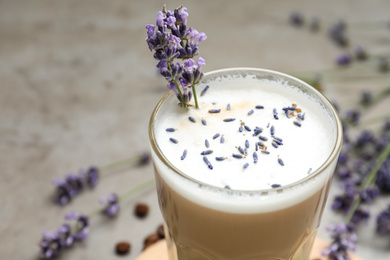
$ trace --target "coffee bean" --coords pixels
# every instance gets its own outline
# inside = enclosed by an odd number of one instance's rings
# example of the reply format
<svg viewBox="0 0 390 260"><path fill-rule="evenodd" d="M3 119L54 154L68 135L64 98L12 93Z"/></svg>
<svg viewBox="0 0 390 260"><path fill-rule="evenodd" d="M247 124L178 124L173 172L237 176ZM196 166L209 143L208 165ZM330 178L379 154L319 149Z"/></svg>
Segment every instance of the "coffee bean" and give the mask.
<svg viewBox="0 0 390 260"><path fill-rule="evenodd" d="M139 217L140 218L142 218L146 217L149 211L149 206L146 204L142 203L138 203L135 207L135 215Z"/></svg>
<svg viewBox="0 0 390 260"><path fill-rule="evenodd" d="M160 239L158 234L157 233L153 233L151 234L145 238L144 243L144 245L151 243L155 243L156 242Z"/></svg>
<svg viewBox="0 0 390 260"><path fill-rule="evenodd" d="M165 237L164 225L163 227L162 223L157 229L157 234L158 234L160 239L164 239Z"/></svg>
<svg viewBox="0 0 390 260"><path fill-rule="evenodd" d="M131 248L131 244L125 241L122 241L117 243L115 249L117 254L119 255L123 255L128 254Z"/></svg>
<svg viewBox="0 0 390 260"><path fill-rule="evenodd" d="M151 234L145 238L144 243L144 248L143 248L144 250L151 245L155 244L160 238L158 234L157 233L153 233Z"/></svg>

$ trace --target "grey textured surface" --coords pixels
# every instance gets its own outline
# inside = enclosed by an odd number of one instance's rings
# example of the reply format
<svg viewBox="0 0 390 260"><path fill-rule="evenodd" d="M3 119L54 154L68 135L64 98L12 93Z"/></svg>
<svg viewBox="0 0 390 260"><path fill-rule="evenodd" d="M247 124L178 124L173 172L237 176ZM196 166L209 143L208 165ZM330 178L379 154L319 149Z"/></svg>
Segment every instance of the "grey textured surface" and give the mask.
<svg viewBox="0 0 390 260"><path fill-rule="evenodd" d="M141 182L153 177L152 165L131 169L102 178L100 185L93 191L86 191L65 208L51 204L53 189L51 179L63 177L67 172L75 172L92 164L100 166L131 156L148 149L147 127L150 113L166 90L165 83L155 70L155 63L144 41L146 34L145 25L155 22L157 11L161 9L164 1L42 0L0 0L0 192L0 259L37 259L41 233L43 229L55 230L63 221L63 216L70 211L88 213L99 207L98 199L114 191L120 194ZM349 22L389 20L390 1L366 1L207 1L194 1L166 1L169 10L183 3L189 10L189 24L209 36L200 49L201 56L206 59L205 71L229 67L261 67L289 73L318 70L332 67L336 56L343 51L329 42L324 31L315 35L303 28L299 29L290 27L287 22L290 11L300 10L309 16L317 16L330 23L342 18ZM134 196L123 204L120 216L114 221L95 216L91 222L91 236L83 243L64 253L61 259L117 259L112 249L118 240L129 240L133 246L129 259L134 259L141 251L144 237L155 230L162 220L157 203L156 192L151 188ZM378 89L388 82L389 76L368 81L332 82L325 84L325 94L331 99L336 99L344 105L358 97L360 90L367 88ZM379 260L390 259L389 238L376 238L372 222L359 233L360 242L358 254L366 260ZM352 28L350 33L355 42L368 47L374 52L388 51L390 32L382 29L358 30ZM143 221L133 216L133 207L139 200L151 204L151 214ZM327 207L319 235L325 239L324 226L339 221L340 217L333 214ZM378 209L384 207L390 199L386 198L374 205ZM381 111L390 109L383 105Z"/></svg>

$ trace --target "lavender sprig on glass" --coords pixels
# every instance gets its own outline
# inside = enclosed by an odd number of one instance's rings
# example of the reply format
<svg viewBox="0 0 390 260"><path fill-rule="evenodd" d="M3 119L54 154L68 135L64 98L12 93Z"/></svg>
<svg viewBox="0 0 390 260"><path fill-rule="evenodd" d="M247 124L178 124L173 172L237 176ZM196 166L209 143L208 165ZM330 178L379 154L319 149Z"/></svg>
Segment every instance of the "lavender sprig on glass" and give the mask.
<svg viewBox="0 0 390 260"><path fill-rule="evenodd" d="M196 62L193 58L198 55L199 44L208 37L204 33L200 33L195 29L191 28L187 28L187 19L188 15L186 7L181 6L172 11L166 10L164 5L163 11L158 12L157 17L156 26L151 24L146 26L147 32L147 36L146 41L150 50L154 53L154 58L159 61L157 65L161 75L168 81L167 88L175 93L180 102L179 104L184 107L189 107L192 96L194 96L195 107L199 108L195 87L200 81L203 76L200 68L205 64L205 60L199 56ZM182 63L176 61L181 59Z"/></svg>

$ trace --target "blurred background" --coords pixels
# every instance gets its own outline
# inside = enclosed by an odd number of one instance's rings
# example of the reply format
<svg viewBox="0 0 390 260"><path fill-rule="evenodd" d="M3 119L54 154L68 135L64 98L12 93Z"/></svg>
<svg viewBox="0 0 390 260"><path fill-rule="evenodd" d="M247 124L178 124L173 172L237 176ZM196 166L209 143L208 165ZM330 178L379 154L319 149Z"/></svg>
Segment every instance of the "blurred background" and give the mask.
<svg viewBox="0 0 390 260"><path fill-rule="evenodd" d="M99 167L140 154L149 150L147 131L149 117L156 103L166 92L166 83L156 70L156 63L145 42L147 24L155 24L157 13L165 3L170 11L182 4L189 9L188 25L209 36L200 46L200 56L207 60L203 72L230 67L257 67L281 71L304 79L320 88L328 98L345 108L352 107L358 103L363 90L380 91L389 85L390 74L382 67L390 53L390 2L383 0L315 1L295 0L232 1L212 0L183 1L99 0L0 0L0 255L2 259L37 259L39 255L39 244L43 230L56 230L63 222L63 216L72 211L88 214L101 207L98 200L114 192L122 194L141 183L154 177L152 164L140 167L133 166L102 176L99 185L94 189L88 189L67 205L59 206L52 202L55 189L51 183L53 179L62 179L68 173L76 173L93 165ZM128 259L135 259L142 251L144 238L155 231L162 220L158 207L156 194L152 186L137 193L121 204L120 214L114 219L97 216L90 219L90 238L61 254L61 259L117 259L113 249L118 241L125 240L133 244ZM385 260L390 254L390 237L377 237L374 226L375 218L359 229L358 255L367 260ZM332 212L329 205L325 212L319 236L329 241L325 226L342 221L342 216ZM347 24L346 42L329 38L329 29L342 20ZM150 205L149 215L141 220L134 215L134 207L139 201ZM363 116L368 118L390 112L387 99ZM369 59L363 62L347 61L359 45L367 51ZM379 199L373 207L373 211L383 209L389 202L389 196ZM336 180L330 196L338 192Z"/></svg>

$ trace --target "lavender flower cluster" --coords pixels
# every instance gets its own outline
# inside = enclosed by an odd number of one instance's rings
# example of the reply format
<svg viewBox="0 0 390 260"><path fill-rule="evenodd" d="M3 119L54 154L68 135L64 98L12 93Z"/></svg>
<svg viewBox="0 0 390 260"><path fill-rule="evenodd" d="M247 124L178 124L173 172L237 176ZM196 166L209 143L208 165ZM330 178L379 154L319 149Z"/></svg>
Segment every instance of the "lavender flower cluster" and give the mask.
<svg viewBox="0 0 390 260"><path fill-rule="evenodd" d="M76 222L72 225L66 223L62 225L55 231L45 231L43 232L41 241L39 245L40 247L40 257L44 259L51 259L59 256L61 252L65 249L72 247L75 242L81 241L88 237L89 233L89 218L87 215L77 214L73 212L65 216L66 221L67 220ZM106 198L102 198L99 202L105 206L99 212L109 217L114 217L118 215L120 207L119 204L119 199L117 195L113 193Z"/></svg>
<svg viewBox="0 0 390 260"><path fill-rule="evenodd" d="M386 120L379 134L375 135L372 131L366 130L361 131L353 140L348 133L351 131L350 122L359 123L359 118L358 113L347 112L343 120L344 136L344 144L335 173L342 182L341 188L345 190L344 194L336 197L331 207L335 210L346 212L350 209L354 196L358 195L363 203L368 204L372 203L374 199L380 195L380 193L386 194L390 194L390 157L386 158L378 170L375 181L362 190L362 185L365 179L376 165L376 160L378 156L390 143L390 119ZM351 114L354 114L353 119L351 119ZM357 218L357 223L362 219Z"/></svg>
<svg viewBox="0 0 390 260"><path fill-rule="evenodd" d="M205 60L199 56L197 61L192 60L194 56L198 55L199 44L208 37L204 33L200 33L196 30L192 28L187 28L187 19L188 15L186 7L181 6L173 11L166 11L164 6L163 10L158 12L156 26L151 24L146 26L147 32L147 36L146 41L150 50L154 53L154 58L159 61L157 65L161 75L168 81L167 87L175 93L182 106L188 107L192 96L193 91L195 102L195 106L198 108L195 86L200 81L203 76L201 69L202 65L205 65ZM177 62L173 62L177 59L181 59L184 63Z"/></svg>
<svg viewBox="0 0 390 260"><path fill-rule="evenodd" d="M341 19L333 24L328 30L327 34L330 41L336 45L344 50L335 60L336 64L340 66L346 66L350 65L354 61L364 61L370 58L370 57L366 49L359 45L354 45L352 49L348 51L348 49L353 43L348 35L348 26L347 22ZM305 22L307 19L301 12L295 11L290 14L289 20L290 24L296 27L303 27L307 23L309 27L312 32L318 32L320 29L320 21L318 17L312 17L309 22ZM386 57L387 53L386 55L380 55L377 59L377 67L378 71L384 73L390 71L390 64L389 57Z"/></svg>
<svg viewBox="0 0 390 260"><path fill-rule="evenodd" d="M55 180L53 182L56 187L56 194L53 201L61 205L66 205L75 197L82 192L85 187L94 188L98 183L100 178L99 173L114 167L122 166L131 162L138 166L142 166L148 164L150 160L149 153L143 151L143 153L122 161L116 162L99 168L95 167L90 167L87 171L82 171L78 174L67 174L63 180ZM71 213L65 216L65 219L75 222L71 225L66 223L62 225L55 231L43 231L41 242L39 243L40 251L40 257L44 259L51 259L60 255L63 250L71 247L76 242L81 241L88 237L89 233L89 215ZM102 208L95 212L113 218L119 214L120 206L119 204L120 200L117 194L113 193L106 198L100 199L100 203L104 205Z"/></svg>
<svg viewBox="0 0 390 260"><path fill-rule="evenodd" d="M116 193L112 193L106 198L104 198L100 199L100 203L106 206L104 208L102 211L103 214L110 217L114 217L118 215L120 208L119 202L119 198Z"/></svg>
<svg viewBox="0 0 390 260"><path fill-rule="evenodd" d="M67 220L75 221L74 225L64 224L59 227L57 231L44 231L42 235L42 239L40 243L41 252L40 253L40 257L44 259L51 259L60 255L63 250L71 247L75 243L83 240L88 237L89 231L89 220L87 216L79 214L74 213L70 213L64 218Z"/></svg>
<svg viewBox="0 0 390 260"><path fill-rule="evenodd" d="M57 179L52 181L56 189L53 201L58 204L63 206L67 204L78 195L87 187L93 189L98 185L100 179L101 171L105 172L105 168L112 168L112 166L119 166L130 163L135 163L136 166L142 166L148 164L150 160L150 155L146 152L142 152L142 153L131 158L102 167L98 168L94 166L89 167L87 170L82 170L77 174L67 174L64 179Z"/></svg>
<svg viewBox="0 0 390 260"><path fill-rule="evenodd" d="M82 192L86 186L90 188L94 188L98 184L99 180L99 169L95 167L91 167L85 171L81 170L79 174L70 174L66 175L64 179L58 180L53 180L53 184L55 185L56 189L56 193L54 197L54 202L62 206L68 204L71 200Z"/></svg>
<svg viewBox="0 0 390 260"><path fill-rule="evenodd" d="M328 231L332 232L333 243L322 252L324 255L329 257L329 259L338 260L348 260L349 258L347 253L350 249L350 251L355 251L356 247L357 240L357 236L355 232L355 227L351 224L342 223L334 225L327 227Z"/></svg>
<svg viewBox="0 0 390 260"><path fill-rule="evenodd" d="M335 171L335 175L340 181L340 187L343 192L335 197L332 204L332 209L347 216L346 223L341 223L329 228L333 242L323 253L331 259L338 260L348 260L347 250L354 250L357 242L356 232L359 224L367 222L371 216L368 206L374 202L376 198L382 194L390 194L390 157L389 153L390 141L390 119L386 119L381 130L375 135L373 131L361 130L356 133L354 138L351 137L351 133L360 123L360 110L351 110L344 113L338 112L342 116L344 140L343 148L340 154L337 167ZM390 233L390 204L389 208L385 210L377 216L377 232L381 234ZM373 98L370 92L362 92L361 105L366 106L372 104Z"/></svg>

